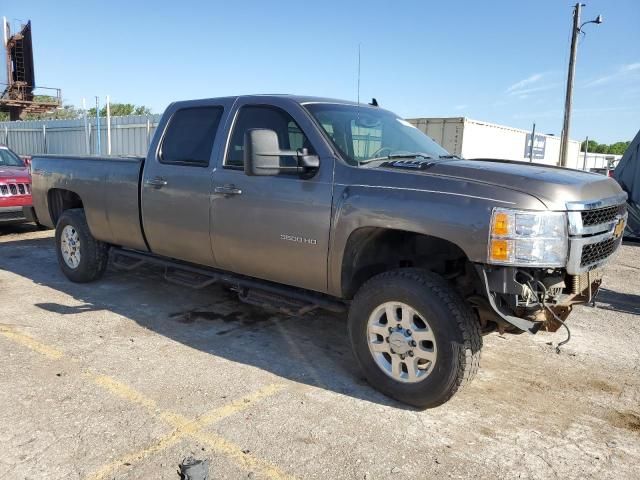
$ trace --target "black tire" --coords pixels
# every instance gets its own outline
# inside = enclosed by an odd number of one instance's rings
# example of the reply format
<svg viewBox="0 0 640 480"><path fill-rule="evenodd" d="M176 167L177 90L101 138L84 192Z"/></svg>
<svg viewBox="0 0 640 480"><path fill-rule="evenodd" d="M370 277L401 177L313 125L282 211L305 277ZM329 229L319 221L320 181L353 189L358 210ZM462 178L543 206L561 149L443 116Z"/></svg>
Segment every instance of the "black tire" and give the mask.
<svg viewBox="0 0 640 480"><path fill-rule="evenodd" d="M482 342L479 324L472 309L446 281L437 275L427 271L407 268L390 271L374 276L359 289L350 307L348 324L351 343L356 358L370 384L385 394L402 402L421 408L431 408L445 403L462 387L473 379L479 367ZM394 379L379 367L369 349L367 330L368 320L374 309L386 302L402 302L413 308L428 321L436 340L437 352L433 370L425 379L415 383L408 383Z"/></svg>
<svg viewBox="0 0 640 480"><path fill-rule="evenodd" d="M107 266L108 260L108 253L109 245L97 240L91 235L83 209L70 209L64 211L58 220L55 233L56 247L57 256L60 267L67 278L72 281L78 283L84 283L96 280L102 276ZM80 243L80 260L77 266L73 268L66 263L62 255L61 240L62 232L66 226L70 226L77 232Z"/></svg>

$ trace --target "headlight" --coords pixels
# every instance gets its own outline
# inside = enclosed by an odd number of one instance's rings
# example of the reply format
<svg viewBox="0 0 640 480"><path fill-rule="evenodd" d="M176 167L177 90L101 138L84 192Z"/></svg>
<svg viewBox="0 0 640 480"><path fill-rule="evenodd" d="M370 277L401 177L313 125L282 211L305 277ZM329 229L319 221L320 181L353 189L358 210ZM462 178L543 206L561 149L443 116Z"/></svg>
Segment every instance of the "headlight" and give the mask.
<svg viewBox="0 0 640 480"><path fill-rule="evenodd" d="M488 262L494 264L553 267L560 267L566 265L568 245L566 212L534 212L495 208L492 213L488 253Z"/></svg>

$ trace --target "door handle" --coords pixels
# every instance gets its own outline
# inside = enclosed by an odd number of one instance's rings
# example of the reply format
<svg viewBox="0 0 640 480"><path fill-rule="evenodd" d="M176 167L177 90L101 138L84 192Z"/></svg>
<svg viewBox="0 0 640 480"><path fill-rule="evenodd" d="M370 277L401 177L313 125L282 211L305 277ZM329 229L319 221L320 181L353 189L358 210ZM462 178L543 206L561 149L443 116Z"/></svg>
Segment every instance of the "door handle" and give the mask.
<svg viewBox="0 0 640 480"><path fill-rule="evenodd" d="M160 177L155 177L155 178L148 180L145 181L145 185L148 186L155 187L153 188L159 189L167 185L168 182L164 179Z"/></svg>
<svg viewBox="0 0 640 480"><path fill-rule="evenodd" d="M221 194L227 196L236 195L240 195L242 194L242 190L234 185L232 184L226 184L222 186L218 186L214 188L214 193L219 194Z"/></svg>

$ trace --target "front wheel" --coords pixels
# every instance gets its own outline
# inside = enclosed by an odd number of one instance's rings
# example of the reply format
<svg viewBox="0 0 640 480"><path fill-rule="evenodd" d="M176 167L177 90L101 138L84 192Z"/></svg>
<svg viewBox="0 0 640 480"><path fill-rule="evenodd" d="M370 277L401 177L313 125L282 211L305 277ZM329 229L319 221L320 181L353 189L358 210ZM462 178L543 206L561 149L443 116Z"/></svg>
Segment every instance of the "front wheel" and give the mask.
<svg viewBox="0 0 640 480"><path fill-rule="evenodd" d="M430 272L417 269L399 269L377 275L362 286L354 298L349 313L349 335L355 355L369 383L382 392L405 403L422 408L435 407L449 400L462 386L471 381L478 369L482 344L479 325L471 309L445 280Z"/></svg>
<svg viewBox="0 0 640 480"><path fill-rule="evenodd" d="M108 259L108 245L96 239L91 235L83 209L71 209L63 212L57 222L55 235L57 256L60 267L67 278L74 282L81 283L90 282L102 276L106 268Z"/></svg>

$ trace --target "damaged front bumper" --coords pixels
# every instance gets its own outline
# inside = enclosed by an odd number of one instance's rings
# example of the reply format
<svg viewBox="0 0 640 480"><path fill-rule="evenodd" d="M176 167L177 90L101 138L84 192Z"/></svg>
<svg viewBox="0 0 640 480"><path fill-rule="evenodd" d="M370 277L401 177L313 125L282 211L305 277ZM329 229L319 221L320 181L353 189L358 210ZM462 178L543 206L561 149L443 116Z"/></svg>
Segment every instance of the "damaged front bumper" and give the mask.
<svg viewBox="0 0 640 480"><path fill-rule="evenodd" d="M474 297L469 299L478 313L483 330L489 331L496 329L502 332L513 332L515 328L520 331L535 333L542 329L551 332L558 330L572 310L574 305L593 303L602 282L602 269L596 269L577 275L572 275L563 270L523 269L512 267L499 267L483 265L476 265L477 272L482 282L485 295L481 297Z"/></svg>
<svg viewBox="0 0 640 480"><path fill-rule="evenodd" d="M554 332L563 325L574 305L593 303L602 282L602 268L619 248L628 216L626 209L626 194L622 193L613 197L598 200L567 203L568 237L568 252L566 265L562 268L554 268L476 264L476 269L482 285L483 296L469 299L478 312L483 327L488 329L492 323L501 331L527 331L534 334L541 329Z"/></svg>

